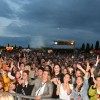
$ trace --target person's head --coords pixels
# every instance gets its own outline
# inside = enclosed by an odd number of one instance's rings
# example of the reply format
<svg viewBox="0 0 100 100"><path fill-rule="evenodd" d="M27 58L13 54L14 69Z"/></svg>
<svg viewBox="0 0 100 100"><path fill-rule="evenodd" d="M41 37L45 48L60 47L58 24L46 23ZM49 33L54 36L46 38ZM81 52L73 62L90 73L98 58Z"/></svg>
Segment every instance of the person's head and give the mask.
<svg viewBox="0 0 100 100"><path fill-rule="evenodd" d="M55 73L59 74L60 72L60 67L57 63L54 67L54 73Z"/></svg>
<svg viewBox="0 0 100 100"><path fill-rule="evenodd" d="M44 68L43 67L39 67L37 73L37 74L40 78L43 74Z"/></svg>
<svg viewBox="0 0 100 100"><path fill-rule="evenodd" d="M70 73L69 75L68 73L64 75L64 83L68 83L72 80L71 79Z"/></svg>
<svg viewBox="0 0 100 100"><path fill-rule="evenodd" d="M23 80L27 80L29 75L29 71L28 70L24 70L22 74L22 76Z"/></svg>
<svg viewBox="0 0 100 100"><path fill-rule="evenodd" d="M16 76L15 74L16 78L20 78L21 76L21 75L20 71L16 71Z"/></svg>
<svg viewBox="0 0 100 100"><path fill-rule="evenodd" d="M36 68L36 64L34 63L32 63L32 69Z"/></svg>
<svg viewBox="0 0 100 100"><path fill-rule="evenodd" d="M63 69L63 73L65 76L68 72L66 68Z"/></svg>
<svg viewBox="0 0 100 100"><path fill-rule="evenodd" d="M98 76L97 75L96 80L97 87L100 87L100 76Z"/></svg>
<svg viewBox="0 0 100 100"><path fill-rule="evenodd" d="M21 63L19 67L20 67L21 70L24 70L24 63Z"/></svg>
<svg viewBox="0 0 100 100"><path fill-rule="evenodd" d="M65 65L62 65L61 68L61 70L64 70L65 69Z"/></svg>
<svg viewBox="0 0 100 100"><path fill-rule="evenodd" d="M78 76L76 79L76 83L78 87L82 86L84 81L84 78L82 76Z"/></svg>
<svg viewBox="0 0 100 100"><path fill-rule="evenodd" d="M25 65L24 70L29 70L30 72L31 68L30 65Z"/></svg>
<svg viewBox="0 0 100 100"><path fill-rule="evenodd" d="M50 72L48 70L44 70L42 79L45 80L49 80L50 78Z"/></svg>
<svg viewBox="0 0 100 100"><path fill-rule="evenodd" d="M46 67L45 65L45 70L50 70L50 66L48 64Z"/></svg>
<svg viewBox="0 0 100 100"><path fill-rule="evenodd" d="M0 100L14 100L14 97L9 93L4 92L0 93Z"/></svg>
<svg viewBox="0 0 100 100"><path fill-rule="evenodd" d="M75 77L82 76L82 72L80 70L76 70Z"/></svg>
<svg viewBox="0 0 100 100"><path fill-rule="evenodd" d="M26 57L24 57L20 60L24 63L26 63L27 60Z"/></svg>
<svg viewBox="0 0 100 100"><path fill-rule="evenodd" d="M3 71L2 74L3 76L4 74L7 78L7 71Z"/></svg>

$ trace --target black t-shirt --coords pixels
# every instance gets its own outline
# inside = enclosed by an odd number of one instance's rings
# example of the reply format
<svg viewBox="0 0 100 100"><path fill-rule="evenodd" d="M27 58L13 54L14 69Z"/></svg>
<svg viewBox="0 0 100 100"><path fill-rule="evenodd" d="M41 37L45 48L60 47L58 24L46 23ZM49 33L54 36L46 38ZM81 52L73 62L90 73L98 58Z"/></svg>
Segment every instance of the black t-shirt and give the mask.
<svg viewBox="0 0 100 100"><path fill-rule="evenodd" d="M17 89L16 87L16 92L19 93L23 94L24 95L31 95L31 93L33 89L33 85L29 85L28 83L27 87L25 86L26 87L22 87L22 85L18 85Z"/></svg>

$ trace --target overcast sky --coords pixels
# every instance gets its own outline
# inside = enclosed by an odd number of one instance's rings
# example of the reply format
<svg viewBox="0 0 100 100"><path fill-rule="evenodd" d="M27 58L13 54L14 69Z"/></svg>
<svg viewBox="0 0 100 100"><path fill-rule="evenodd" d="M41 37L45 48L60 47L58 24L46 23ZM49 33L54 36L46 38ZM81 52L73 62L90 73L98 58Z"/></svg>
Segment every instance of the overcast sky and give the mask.
<svg viewBox="0 0 100 100"><path fill-rule="evenodd" d="M50 45L52 44L54 40L74 40L76 41L76 45L79 46L84 42L85 43L91 43L91 44L96 42L96 40L100 40L100 0L0 0L0 44L3 45L12 44L14 45L15 44L23 46L27 46L29 44L33 47L37 47L41 46Z"/></svg>

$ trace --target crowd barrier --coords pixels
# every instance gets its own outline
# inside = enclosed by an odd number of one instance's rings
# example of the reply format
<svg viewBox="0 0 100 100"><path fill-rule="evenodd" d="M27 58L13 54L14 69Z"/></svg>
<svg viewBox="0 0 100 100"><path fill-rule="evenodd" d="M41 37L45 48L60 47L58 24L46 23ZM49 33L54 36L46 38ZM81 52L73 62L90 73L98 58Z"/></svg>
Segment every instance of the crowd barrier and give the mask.
<svg viewBox="0 0 100 100"><path fill-rule="evenodd" d="M11 94L14 96L14 100L35 100L35 97L31 96L27 96L20 94L14 93L16 94ZM43 100L60 100L62 99L57 99L50 98L46 99L40 99Z"/></svg>

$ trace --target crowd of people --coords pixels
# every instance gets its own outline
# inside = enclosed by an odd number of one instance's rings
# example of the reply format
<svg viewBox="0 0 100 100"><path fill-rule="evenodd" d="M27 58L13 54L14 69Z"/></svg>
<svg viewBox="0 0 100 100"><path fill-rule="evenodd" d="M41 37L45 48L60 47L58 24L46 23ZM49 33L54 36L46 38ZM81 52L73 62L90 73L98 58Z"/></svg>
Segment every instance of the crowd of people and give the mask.
<svg viewBox="0 0 100 100"><path fill-rule="evenodd" d="M24 52L21 50L17 50L13 52L5 51L7 52L2 52L0 56L0 93L5 92L13 93L17 93L29 96L33 96L36 100L50 98L58 99L57 98L64 100L100 100L100 59L99 55L95 55L83 53L76 54L72 53L66 53L68 52L63 53L57 52L52 52L50 53L42 51L42 50L37 52L33 50L28 52Z"/></svg>

